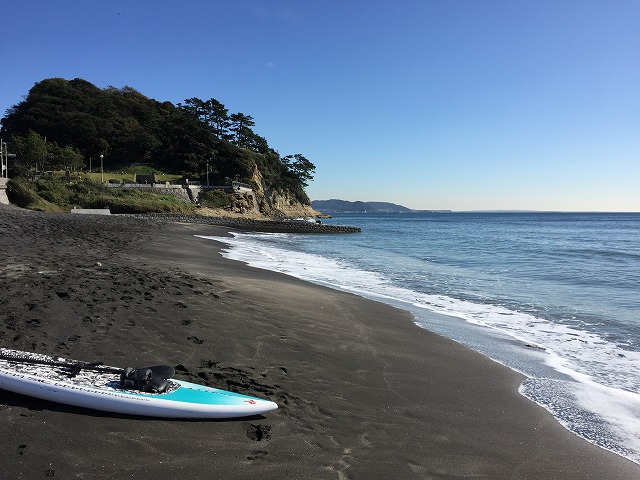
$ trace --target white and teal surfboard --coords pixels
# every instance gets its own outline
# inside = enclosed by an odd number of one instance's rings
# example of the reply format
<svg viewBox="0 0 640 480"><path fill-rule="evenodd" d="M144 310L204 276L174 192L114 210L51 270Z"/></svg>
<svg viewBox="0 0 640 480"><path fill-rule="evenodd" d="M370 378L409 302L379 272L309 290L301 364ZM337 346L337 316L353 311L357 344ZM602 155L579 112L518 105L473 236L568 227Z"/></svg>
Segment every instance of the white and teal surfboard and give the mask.
<svg viewBox="0 0 640 480"><path fill-rule="evenodd" d="M166 377L172 376L165 373L167 369L172 371L172 367L146 367L165 381L159 393L152 388L145 391L123 387L122 375L123 369L74 361L58 357L0 348L0 388L20 394L69 405L122 414L175 418L231 418L263 414L278 409L277 404L271 401Z"/></svg>

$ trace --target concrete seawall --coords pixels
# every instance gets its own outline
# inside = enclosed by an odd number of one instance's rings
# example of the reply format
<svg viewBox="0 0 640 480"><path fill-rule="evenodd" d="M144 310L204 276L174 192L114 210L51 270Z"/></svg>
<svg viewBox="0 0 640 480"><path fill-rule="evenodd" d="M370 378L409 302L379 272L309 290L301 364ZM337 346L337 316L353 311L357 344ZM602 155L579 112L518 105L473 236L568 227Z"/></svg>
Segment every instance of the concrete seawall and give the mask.
<svg viewBox="0 0 640 480"><path fill-rule="evenodd" d="M137 215L126 215L139 218L164 220L176 222L198 223L231 227L243 230L258 231L280 233L305 233L328 234L361 233L361 227L330 225L307 222L267 220L258 220L242 218L216 217L175 214L139 214Z"/></svg>
<svg viewBox="0 0 640 480"><path fill-rule="evenodd" d="M6 178L0 178L0 204L9 205L10 203L6 193L7 183L8 179Z"/></svg>

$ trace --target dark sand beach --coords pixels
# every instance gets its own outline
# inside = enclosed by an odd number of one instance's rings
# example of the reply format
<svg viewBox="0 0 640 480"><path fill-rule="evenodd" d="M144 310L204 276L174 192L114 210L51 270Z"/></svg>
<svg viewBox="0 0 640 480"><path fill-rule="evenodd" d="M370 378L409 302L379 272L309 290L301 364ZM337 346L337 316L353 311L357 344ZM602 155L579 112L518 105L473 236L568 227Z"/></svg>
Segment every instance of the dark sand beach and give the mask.
<svg viewBox="0 0 640 480"><path fill-rule="evenodd" d="M413 325L410 314L382 304L221 258L218 244L193 235L224 235L226 228L102 216L34 213L0 205L0 342L1 346L123 366L165 363L179 367L179 378L271 399L281 408L263 417L228 421L181 421L118 416L59 405L0 391L0 461L3 479L71 478L98 479L124 478L265 479L638 479L640 466L590 444L564 429L550 414L516 392L523 377L455 343Z"/></svg>

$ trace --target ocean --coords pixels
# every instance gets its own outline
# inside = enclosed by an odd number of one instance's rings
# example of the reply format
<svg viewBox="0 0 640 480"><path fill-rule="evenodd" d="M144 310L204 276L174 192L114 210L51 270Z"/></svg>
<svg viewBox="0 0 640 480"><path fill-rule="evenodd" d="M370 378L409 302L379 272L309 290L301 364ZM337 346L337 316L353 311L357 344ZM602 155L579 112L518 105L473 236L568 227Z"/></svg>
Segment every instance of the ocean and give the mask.
<svg viewBox="0 0 640 480"><path fill-rule="evenodd" d="M268 269L393 305L412 312L417 325L455 340L527 376L519 392L549 410L562 425L588 441L640 463L640 213L417 213L397 214L337 214L325 223L362 227L362 233L341 235L242 233L230 238L211 238L227 244L223 255L259 268Z"/></svg>

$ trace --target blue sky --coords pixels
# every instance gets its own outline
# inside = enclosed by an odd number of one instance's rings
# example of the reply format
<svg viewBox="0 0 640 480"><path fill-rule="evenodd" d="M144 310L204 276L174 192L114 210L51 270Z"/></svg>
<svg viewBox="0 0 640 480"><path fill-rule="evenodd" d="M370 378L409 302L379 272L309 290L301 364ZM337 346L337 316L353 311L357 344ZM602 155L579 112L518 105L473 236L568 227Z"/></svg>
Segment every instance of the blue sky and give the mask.
<svg viewBox="0 0 640 480"><path fill-rule="evenodd" d="M0 113L18 102L36 82L49 77L83 78L102 88L131 86L150 98L176 103L190 97L217 98L231 111L254 116L255 130L283 155L301 153L316 165L316 175L306 192L313 199L388 201L414 208L466 210L515 209L601 211L640 211L640 3L636 0L401 0L243 1L193 0L189 1L6 0L0 1L2 79L0 83Z"/></svg>

